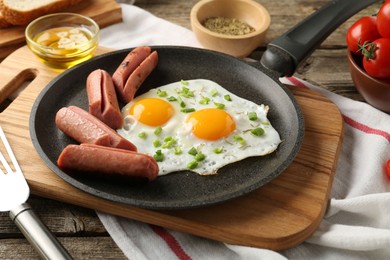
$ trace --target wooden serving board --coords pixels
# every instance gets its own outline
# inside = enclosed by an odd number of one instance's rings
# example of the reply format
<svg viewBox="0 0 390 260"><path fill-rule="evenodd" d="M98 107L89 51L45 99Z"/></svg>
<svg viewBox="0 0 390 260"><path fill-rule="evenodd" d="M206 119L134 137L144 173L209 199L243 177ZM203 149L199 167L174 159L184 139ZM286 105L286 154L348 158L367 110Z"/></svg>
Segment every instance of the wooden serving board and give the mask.
<svg viewBox="0 0 390 260"><path fill-rule="evenodd" d="M122 14L120 5L114 0L83 0L78 4L69 8L63 10L63 12L67 12L78 13L90 17L96 21L99 25L102 28L122 21ZM24 32L26 26L13 26L8 28L0 29L0 61L17 49L26 44L25 39Z"/></svg>
<svg viewBox="0 0 390 260"><path fill-rule="evenodd" d="M6 133L24 172L33 194L118 215L228 243L279 250L286 249L297 245L305 240L315 231L322 219L326 210L341 144L343 128L342 118L336 106L326 98L308 89L291 87L304 113L305 121L305 137L301 150L292 164L277 178L263 187L245 196L218 205L195 209L171 211L153 211L111 202L88 194L68 184L48 169L35 150L29 135L29 116L34 101L40 92L58 73L46 67L36 59L27 47L22 47L13 53L0 64L0 97L8 96L26 81L32 81L0 115L0 124ZM100 54L109 50L98 48Z"/></svg>

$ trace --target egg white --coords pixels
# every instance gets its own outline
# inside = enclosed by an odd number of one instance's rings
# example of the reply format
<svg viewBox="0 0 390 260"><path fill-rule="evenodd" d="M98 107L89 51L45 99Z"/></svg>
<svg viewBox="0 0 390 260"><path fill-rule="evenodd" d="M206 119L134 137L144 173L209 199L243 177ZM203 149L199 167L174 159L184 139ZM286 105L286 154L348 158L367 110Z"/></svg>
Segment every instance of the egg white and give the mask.
<svg viewBox="0 0 390 260"><path fill-rule="evenodd" d="M122 109L122 114L124 118L123 128L117 130L120 135L134 143L138 147L138 151L154 156L159 149L164 156L164 161L158 162L159 168L159 175L162 175L183 170L190 170L202 175L216 174L218 169L226 165L249 157L266 155L276 150L281 141L280 137L267 118L268 107L263 104L259 105L233 94L213 81L200 79L177 82L153 89L137 97ZM139 100L145 98L160 98L166 100L170 97L180 97L185 104L185 108L193 108L197 111L206 108L215 108L217 103L225 105L223 109L235 119L236 129L228 137L213 141L209 141L197 138L192 132L192 126L185 119L191 114L180 112L183 108L178 101L170 102L174 109L174 114L170 120L162 126L162 132L157 136L154 132L156 128L145 125L137 121L129 112L130 107ZM174 147L180 147L182 154L176 155L173 147L169 148L156 147L152 144L157 139L164 144L164 138L169 136L176 140ZM194 160L194 156L187 152L193 147L205 155L205 159L199 162L195 169L189 169L188 164ZM194 92L194 97L185 98L179 94L183 86ZM256 128L264 129L264 134L260 136L253 135L250 130ZM257 120L253 121L248 119L248 112L256 112ZM199 104L203 97L210 99L208 104ZM240 142L236 140L237 135L242 137L244 141ZM141 132L146 134L145 138L138 137ZM225 99L226 94L230 96L231 102ZM160 97L161 93L166 93L166 97ZM216 153L214 149L219 149L221 153Z"/></svg>

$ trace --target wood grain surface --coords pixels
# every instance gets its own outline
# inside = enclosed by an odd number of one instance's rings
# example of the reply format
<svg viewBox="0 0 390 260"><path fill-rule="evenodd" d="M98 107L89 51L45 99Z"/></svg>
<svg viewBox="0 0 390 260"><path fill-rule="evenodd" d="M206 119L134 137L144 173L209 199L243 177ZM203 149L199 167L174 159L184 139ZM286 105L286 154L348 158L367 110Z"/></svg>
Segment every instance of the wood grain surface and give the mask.
<svg viewBox="0 0 390 260"><path fill-rule="evenodd" d="M76 259L127 259L107 234L96 215L94 210L32 195L29 201L43 221L55 234ZM352 23L364 15L377 13L380 3L371 6L352 17L331 34L326 40L302 65L294 75L298 77L313 83L323 88L355 100L363 100L357 92L351 80L347 63L345 37L347 29ZM252 56L259 58L267 43L280 35L324 4L330 0L255 0L262 4L270 11L272 22L264 44ZM20 232L14 225L5 213L0 213L0 259L39 259L37 255ZM161 18L190 29L189 13L192 6L198 0L179 0L175 1L167 0L136 0L135 5ZM1 103L0 108L4 108L8 103ZM0 82L4 82L1 77Z"/></svg>
<svg viewBox="0 0 390 260"><path fill-rule="evenodd" d="M121 7L118 5L115 0L85 0L76 5L62 11L67 12L79 13L85 15L94 19L98 23L101 28L103 28L109 25L117 23L122 21ZM0 29L0 60L1 60L20 47L26 44L25 41L24 31L26 26L12 26L8 28Z"/></svg>
<svg viewBox="0 0 390 260"><path fill-rule="evenodd" d="M337 108L325 98L309 89L292 88L305 115L305 138L300 152L296 159L281 176L265 186L247 195L219 205L197 209L174 211L152 211L115 203L95 197L73 187L58 177L48 169L35 150L29 137L29 114L34 101L41 91L58 73L43 65L25 46L19 49L6 58L0 65L0 77L7 79L14 84L0 85L0 93L12 94L16 89L16 82L24 82L23 77L27 77L31 82L0 115L0 123L7 135L24 172L33 194L114 214L228 243L282 250L296 245L308 238L317 227L325 212L339 151L342 134L342 120ZM101 48L98 52L107 52ZM274 225L277 223L286 223L283 225Z"/></svg>

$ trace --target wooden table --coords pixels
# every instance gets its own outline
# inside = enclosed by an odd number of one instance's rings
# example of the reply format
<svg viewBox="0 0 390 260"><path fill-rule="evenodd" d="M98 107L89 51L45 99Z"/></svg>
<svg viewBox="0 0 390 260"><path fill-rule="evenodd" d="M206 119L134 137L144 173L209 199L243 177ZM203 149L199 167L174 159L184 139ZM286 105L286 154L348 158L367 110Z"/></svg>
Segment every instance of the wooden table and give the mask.
<svg viewBox="0 0 390 260"><path fill-rule="evenodd" d="M34 209L48 227L59 239L75 259L125 259L124 255L109 236L93 210L67 204L39 197L32 195L28 202L32 205ZM348 70L345 41L345 35L348 27L361 16L372 14L377 12L380 4L375 4L354 16L337 29L298 69L295 76L313 83L341 95L357 100L363 100L354 87ZM259 58L268 42L277 37L293 25L300 21L328 1L324 0L312 0L308 1L298 0L256 0L265 6L271 14L272 22L264 45L253 53L252 57ZM38 259L37 255L30 245L8 217L8 213L0 213L0 259ZM148 11L157 16L190 29L189 14L191 7L198 1L194 0L157 0L153 1L145 0L136 0L135 5Z"/></svg>

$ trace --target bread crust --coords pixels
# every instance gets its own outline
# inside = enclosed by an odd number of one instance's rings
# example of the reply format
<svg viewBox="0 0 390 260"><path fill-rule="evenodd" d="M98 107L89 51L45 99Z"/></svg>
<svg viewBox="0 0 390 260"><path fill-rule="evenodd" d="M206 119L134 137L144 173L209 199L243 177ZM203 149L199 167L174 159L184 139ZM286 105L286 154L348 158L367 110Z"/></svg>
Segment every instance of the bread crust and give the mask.
<svg viewBox="0 0 390 260"><path fill-rule="evenodd" d="M0 28L6 28L12 26L12 24L11 24L7 21L6 20L4 16L2 11L3 7L2 7L3 5L2 0L0 0Z"/></svg>
<svg viewBox="0 0 390 260"><path fill-rule="evenodd" d="M12 7L12 1L8 0L2 0L2 11L5 21L13 25L26 25L33 20L43 15L57 12L65 9L82 1L80 0L54 0L50 3L39 7L28 10L19 10Z"/></svg>

